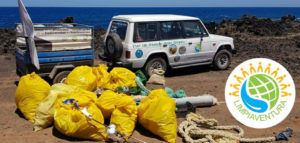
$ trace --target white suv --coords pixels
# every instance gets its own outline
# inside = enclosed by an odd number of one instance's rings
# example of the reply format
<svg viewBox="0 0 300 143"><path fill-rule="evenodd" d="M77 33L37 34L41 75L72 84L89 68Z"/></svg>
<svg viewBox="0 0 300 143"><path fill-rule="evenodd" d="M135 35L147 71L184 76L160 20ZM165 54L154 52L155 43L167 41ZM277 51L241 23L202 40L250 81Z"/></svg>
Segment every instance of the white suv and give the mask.
<svg viewBox="0 0 300 143"><path fill-rule="evenodd" d="M208 64L212 64L219 69L225 69L230 65L232 54L236 53L233 42L233 38L211 34L207 30L199 18L187 16L175 15L119 15L113 17L108 28L104 41L105 45L104 54L100 55L103 59L108 59L117 65L123 66L128 68L143 69L147 75L151 75L154 69L161 69L166 71L168 66L173 69L192 66Z"/></svg>

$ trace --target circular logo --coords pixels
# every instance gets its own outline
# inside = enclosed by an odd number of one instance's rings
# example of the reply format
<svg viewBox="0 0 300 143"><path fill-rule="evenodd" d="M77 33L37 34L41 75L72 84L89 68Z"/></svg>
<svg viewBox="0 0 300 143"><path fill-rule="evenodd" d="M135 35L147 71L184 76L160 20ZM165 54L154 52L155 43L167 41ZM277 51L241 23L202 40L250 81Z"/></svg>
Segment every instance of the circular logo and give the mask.
<svg viewBox="0 0 300 143"><path fill-rule="evenodd" d="M186 48L183 46L179 48L179 54L182 54L186 53Z"/></svg>
<svg viewBox="0 0 300 143"><path fill-rule="evenodd" d="M280 64L272 60L263 58L256 58L244 62L235 68L232 72L228 78L225 89L225 98L227 106L232 115L240 122L245 125L254 128L268 128L273 126L279 123L285 119L291 111L294 104L295 98L295 87L294 82L291 76L287 70Z"/></svg>
<svg viewBox="0 0 300 143"><path fill-rule="evenodd" d="M174 54L177 52L177 46L175 44L171 44L169 47L169 53L173 55Z"/></svg>
<svg viewBox="0 0 300 143"><path fill-rule="evenodd" d="M175 63L176 62L180 61L180 56L175 56L174 59Z"/></svg>
<svg viewBox="0 0 300 143"><path fill-rule="evenodd" d="M143 55L143 51L139 49L140 50L137 50L135 54L137 58L141 58Z"/></svg>

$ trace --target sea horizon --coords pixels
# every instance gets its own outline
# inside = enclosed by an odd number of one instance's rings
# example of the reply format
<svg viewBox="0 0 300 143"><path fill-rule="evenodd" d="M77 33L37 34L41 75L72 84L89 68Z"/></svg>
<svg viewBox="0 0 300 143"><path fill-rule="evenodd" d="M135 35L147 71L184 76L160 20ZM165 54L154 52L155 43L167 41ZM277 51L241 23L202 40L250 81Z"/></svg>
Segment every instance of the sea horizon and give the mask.
<svg viewBox="0 0 300 143"><path fill-rule="evenodd" d="M174 14L191 16L200 18L204 22L220 22L225 19L226 20L235 20L242 17L245 13L251 16L256 16L259 18L269 18L273 20L279 20L283 16L289 14L295 16L297 20L300 20L300 7L27 7L29 13L34 23L54 23L60 21L60 19L70 16L74 17L75 22L82 24L93 26L96 28L101 28L106 29L112 17L116 15L129 14ZM0 7L0 28L14 28L16 23L20 22L18 7Z"/></svg>

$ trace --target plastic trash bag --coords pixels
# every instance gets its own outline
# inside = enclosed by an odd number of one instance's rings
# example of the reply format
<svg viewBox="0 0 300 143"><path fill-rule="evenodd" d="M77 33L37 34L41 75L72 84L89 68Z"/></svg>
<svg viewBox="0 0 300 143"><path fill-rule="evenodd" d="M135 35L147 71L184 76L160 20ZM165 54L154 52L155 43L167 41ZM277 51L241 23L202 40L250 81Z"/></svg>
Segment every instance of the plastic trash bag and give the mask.
<svg viewBox="0 0 300 143"><path fill-rule="evenodd" d="M147 80L147 79L144 73L140 70L139 70L135 72L136 76L140 78L140 79L144 86L146 84Z"/></svg>
<svg viewBox="0 0 300 143"><path fill-rule="evenodd" d="M38 131L47 127L53 123L54 117L54 107L57 100L58 99L62 97L67 97L72 94L75 93L84 93L85 96L89 96L93 97L94 95L94 93L92 92L86 91L79 88L75 86L68 85L61 83L56 84L52 85L51 89L48 95L39 105L36 111L35 118L34 127L34 131Z"/></svg>
<svg viewBox="0 0 300 143"><path fill-rule="evenodd" d="M58 99L56 107L55 105L54 116L54 124L56 129L61 133L67 136L79 138L84 139L88 139L100 141L104 141L108 138L107 137L106 129L104 125L104 119L100 110L95 103L96 94L94 97L90 97L89 95L85 96L84 94L80 93L77 93L73 94L68 97L63 97L59 99ZM82 109L86 108L87 111L95 121L91 119L86 116L73 104L67 104L63 102L67 100L68 99L73 99L77 101L77 105L78 105L80 109ZM97 123L96 121L100 122L101 123Z"/></svg>
<svg viewBox="0 0 300 143"><path fill-rule="evenodd" d="M108 83L103 87L112 90L116 90L117 87L125 86L128 87L133 87L137 86L135 81L136 77L135 73L125 68L117 67L114 67L110 73L110 79L109 83Z"/></svg>
<svg viewBox="0 0 300 143"><path fill-rule="evenodd" d="M127 140L131 135L135 127L137 116L137 109L136 102L134 101L132 96L123 96L117 100L116 103L116 108L112 113L110 121L110 124L112 124L116 125L116 128L118 132L119 133Z"/></svg>
<svg viewBox="0 0 300 143"><path fill-rule="evenodd" d="M94 74L97 78L97 87L104 88L106 84L108 84L110 80L110 75L108 71L108 67L107 66L103 64L99 64L99 66L97 67L93 67L93 72Z"/></svg>
<svg viewBox="0 0 300 143"><path fill-rule="evenodd" d="M109 119L112 113L116 108L117 101L123 96L128 96L125 94L120 93L116 93L110 90L105 90L107 91L104 91L98 99L96 103L99 108L100 108L105 119Z"/></svg>
<svg viewBox="0 0 300 143"><path fill-rule="evenodd" d="M36 111L37 108L40 103L48 94L50 89L50 85L45 81L38 75L34 73L32 73L21 77L15 94L15 101L18 108L22 112L26 119L27 119L31 122L34 122L34 118Z"/></svg>
<svg viewBox="0 0 300 143"><path fill-rule="evenodd" d="M175 143L176 138L177 134L177 124L175 111L175 107L176 105L174 100L169 97L165 91L165 90L161 89L157 89L150 92L148 96L146 98L142 99L140 104L138 107L138 120L141 125L145 128L152 132L152 133L161 137L166 141L171 143Z"/></svg>
<svg viewBox="0 0 300 143"><path fill-rule="evenodd" d="M97 79L93 72L92 68L87 66L81 66L77 67L69 74L64 82L65 84L72 85L79 87L83 89L89 90L90 91L95 89L97 85Z"/></svg>

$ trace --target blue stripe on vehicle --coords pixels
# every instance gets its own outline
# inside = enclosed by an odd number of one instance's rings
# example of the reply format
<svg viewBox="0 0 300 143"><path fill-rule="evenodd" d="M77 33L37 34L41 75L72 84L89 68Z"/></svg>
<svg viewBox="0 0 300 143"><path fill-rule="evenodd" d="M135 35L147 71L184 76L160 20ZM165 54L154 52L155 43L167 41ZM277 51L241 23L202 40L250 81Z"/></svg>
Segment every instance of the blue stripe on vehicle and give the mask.
<svg viewBox="0 0 300 143"><path fill-rule="evenodd" d="M94 54L94 50L93 49L91 50L84 50L68 51L63 51L47 52L39 52L38 55L39 58L52 57L70 56L85 55L87 55Z"/></svg>
<svg viewBox="0 0 300 143"><path fill-rule="evenodd" d="M83 55L79 56L69 56L59 57L43 58L39 58L39 62L42 63L50 63L59 62L74 61L85 60L89 60L94 58L93 55Z"/></svg>
<svg viewBox="0 0 300 143"><path fill-rule="evenodd" d="M68 51L50 52L40 52L38 53L39 63L47 63L64 62L73 61L88 60L92 60L94 57L94 50L79 50L77 51ZM22 61L27 64L30 64L31 62L30 55L28 54L21 53L17 51L16 54L16 58Z"/></svg>

